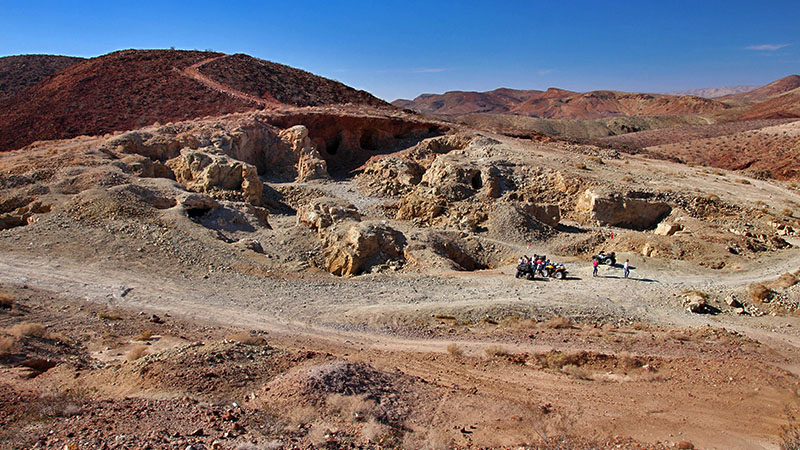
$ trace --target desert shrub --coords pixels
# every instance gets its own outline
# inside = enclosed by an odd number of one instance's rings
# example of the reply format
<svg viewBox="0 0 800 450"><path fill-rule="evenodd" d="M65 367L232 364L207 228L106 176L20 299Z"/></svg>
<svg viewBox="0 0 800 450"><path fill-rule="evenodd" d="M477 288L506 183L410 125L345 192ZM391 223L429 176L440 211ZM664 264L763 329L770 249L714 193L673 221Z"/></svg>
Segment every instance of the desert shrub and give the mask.
<svg viewBox="0 0 800 450"><path fill-rule="evenodd" d="M788 208L784 208L782 211L782 215L789 217L792 217L793 215L793 210L792 210Z"/></svg>
<svg viewBox="0 0 800 450"><path fill-rule="evenodd" d="M775 288L788 288L798 283L798 276L788 272L781 275L778 279L771 283Z"/></svg>
<svg viewBox="0 0 800 450"><path fill-rule="evenodd" d="M376 405L374 401L366 398L366 395L352 395L332 394L327 397L326 402L327 406L331 409L333 413L352 420L360 422L366 421L375 417L375 411Z"/></svg>
<svg viewBox="0 0 800 450"><path fill-rule="evenodd" d="M12 326L8 331L8 333L18 338L25 337L31 337L42 338L46 336L46 330L44 326L38 323L21 322Z"/></svg>
<svg viewBox="0 0 800 450"><path fill-rule="evenodd" d="M237 342L244 345L258 346L267 344L266 339L262 336L246 332L239 332L234 334L227 337L226 339Z"/></svg>
<svg viewBox="0 0 800 450"><path fill-rule="evenodd" d="M111 320L121 320L121 318L120 314L116 313L107 313L102 312L98 313L98 318L102 319Z"/></svg>
<svg viewBox="0 0 800 450"><path fill-rule="evenodd" d="M373 418L368 421L363 427L361 431L362 437L370 442L379 443L385 442L391 434L391 429L390 427L379 422Z"/></svg>
<svg viewBox="0 0 800 450"><path fill-rule="evenodd" d="M0 337L0 355L4 355L7 354L12 353L14 349L16 344L16 340L12 338L8 337Z"/></svg>
<svg viewBox="0 0 800 450"><path fill-rule="evenodd" d="M567 364L560 369L562 373L574 378L584 380L592 380L592 372L584 367L572 364Z"/></svg>
<svg viewBox="0 0 800 450"><path fill-rule="evenodd" d="M126 355L126 359L130 361L134 361L141 358L149 353L147 345L137 345L130 350Z"/></svg>
<svg viewBox="0 0 800 450"><path fill-rule="evenodd" d="M134 340L141 341L148 341L152 339L153 333L151 330L144 330L138 335L134 338Z"/></svg>
<svg viewBox="0 0 800 450"><path fill-rule="evenodd" d="M618 353L617 358L620 366L626 370L633 369L637 368L642 366L643 364L639 358L633 355L626 351Z"/></svg>
<svg viewBox="0 0 800 450"><path fill-rule="evenodd" d="M635 179L627 174L620 179L622 182L631 183L635 181Z"/></svg>
<svg viewBox="0 0 800 450"><path fill-rule="evenodd" d="M454 316L445 314L434 314L434 316L433 317L438 320L455 320L456 318Z"/></svg>
<svg viewBox="0 0 800 450"><path fill-rule="evenodd" d="M603 165L604 163L601 157L595 156L590 156L586 158L587 160L600 165Z"/></svg>
<svg viewBox="0 0 800 450"><path fill-rule="evenodd" d="M10 309L12 308L15 301L15 298L9 294L0 292L0 309Z"/></svg>
<svg viewBox="0 0 800 450"><path fill-rule="evenodd" d="M542 326L546 328L555 329L568 329L575 328L574 324L566 317L558 316L554 316L543 323Z"/></svg>
<svg viewBox="0 0 800 450"><path fill-rule="evenodd" d="M447 346L447 350L450 355L455 356L463 356L463 351L460 346L459 347L456 343L452 343Z"/></svg>
<svg viewBox="0 0 800 450"><path fill-rule="evenodd" d="M749 180L745 179L737 179L736 181L741 184L748 185L752 184L751 183Z"/></svg>
<svg viewBox="0 0 800 450"><path fill-rule="evenodd" d="M584 161L577 161L572 163L573 167L574 167L581 170L588 170L588 168Z"/></svg>
<svg viewBox="0 0 800 450"><path fill-rule="evenodd" d="M490 357L500 357L510 355L509 351L503 347L499 345L491 345L484 349L485 354Z"/></svg>
<svg viewBox="0 0 800 450"><path fill-rule="evenodd" d="M752 283L748 288L748 294L753 302L760 303L767 302L772 298L773 291L766 286L762 283Z"/></svg>
<svg viewBox="0 0 800 450"><path fill-rule="evenodd" d="M71 417L81 414L81 404L83 400L76 394L72 392L44 392L40 397L34 406L40 416L45 417Z"/></svg>
<svg viewBox="0 0 800 450"><path fill-rule="evenodd" d="M705 200L709 201L710 202L717 202L721 199L720 198L718 195L711 193L709 193L704 196Z"/></svg>

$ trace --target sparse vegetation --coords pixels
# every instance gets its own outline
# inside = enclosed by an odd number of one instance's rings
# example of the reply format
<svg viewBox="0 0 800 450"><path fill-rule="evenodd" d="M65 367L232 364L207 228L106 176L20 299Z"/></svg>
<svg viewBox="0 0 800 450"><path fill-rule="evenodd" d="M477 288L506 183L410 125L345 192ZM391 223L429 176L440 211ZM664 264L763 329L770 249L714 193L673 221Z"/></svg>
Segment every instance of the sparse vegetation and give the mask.
<svg viewBox="0 0 800 450"><path fill-rule="evenodd" d="M762 283L757 282L752 284L748 287L748 294L751 300L756 303L759 304L769 301L774 293L774 292Z"/></svg>
<svg viewBox="0 0 800 450"><path fill-rule="evenodd" d="M11 295L3 292L0 292L0 309L11 309L13 306L15 302L15 298Z"/></svg>
<svg viewBox="0 0 800 450"><path fill-rule="evenodd" d="M450 355L455 356L463 356L463 351L459 345L455 343L452 343L447 346L447 351Z"/></svg>
<svg viewBox="0 0 800 450"><path fill-rule="evenodd" d="M143 357L149 353L149 349L147 345L141 344L143 345L138 345L134 347L127 353L126 358L129 361L134 361L139 359Z"/></svg>
<svg viewBox="0 0 800 450"><path fill-rule="evenodd" d="M572 364L568 364L560 368L561 372L571 377L582 380L592 380L592 372L586 368Z"/></svg>
<svg viewBox="0 0 800 450"><path fill-rule="evenodd" d="M12 326L8 331L9 334L18 338L25 337L32 337L41 338L45 337L47 332L45 328L42 324L36 323L21 322Z"/></svg>
<svg viewBox="0 0 800 450"><path fill-rule="evenodd" d="M0 337L0 355L4 355L13 352L16 344L16 340L10 337Z"/></svg>
<svg viewBox="0 0 800 450"><path fill-rule="evenodd" d="M138 335L134 338L134 340L141 341L148 341L152 339L153 335L153 334L152 330L144 330Z"/></svg>
<svg viewBox="0 0 800 450"><path fill-rule="evenodd" d="M234 334L227 337L226 339L237 342L244 345L257 346L262 346L267 344L267 340L262 336L256 334L245 332L239 332Z"/></svg>
<svg viewBox="0 0 800 450"><path fill-rule="evenodd" d="M98 319L113 320L121 320L121 315L117 313L109 313L102 312L98 313Z"/></svg>
<svg viewBox="0 0 800 450"><path fill-rule="evenodd" d="M484 349L484 353L489 357L493 358L506 356L512 354L508 350L503 347L499 345L490 345Z"/></svg>
<svg viewBox="0 0 800 450"><path fill-rule="evenodd" d="M554 316L541 324L541 326L545 328L556 329L571 329L576 327L568 318L560 316Z"/></svg>
<svg viewBox="0 0 800 450"><path fill-rule="evenodd" d="M793 210L789 209L790 208L786 208L782 210L782 215L789 217L792 217L794 213Z"/></svg>

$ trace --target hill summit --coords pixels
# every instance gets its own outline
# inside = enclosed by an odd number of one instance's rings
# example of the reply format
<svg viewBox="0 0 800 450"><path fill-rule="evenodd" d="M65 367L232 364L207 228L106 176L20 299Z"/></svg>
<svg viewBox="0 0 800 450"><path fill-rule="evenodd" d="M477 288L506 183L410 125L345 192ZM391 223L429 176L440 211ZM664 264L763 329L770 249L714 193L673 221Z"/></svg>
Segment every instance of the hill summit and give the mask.
<svg viewBox="0 0 800 450"><path fill-rule="evenodd" d="M29 83L17 92L0 99L0 150L17 149L38 140L70 138L80 135L94 135L137 128L157 122L162 123L250 110L287 106L315 106L349 103L377 106L389 106L385 102L367 93L305 71L240 54L230 55L212 52L169 50L124 50L70 64L35 83ZM12 79L24 78L19 70L5 71L5 79L0 78L0 85Z"/></svg>

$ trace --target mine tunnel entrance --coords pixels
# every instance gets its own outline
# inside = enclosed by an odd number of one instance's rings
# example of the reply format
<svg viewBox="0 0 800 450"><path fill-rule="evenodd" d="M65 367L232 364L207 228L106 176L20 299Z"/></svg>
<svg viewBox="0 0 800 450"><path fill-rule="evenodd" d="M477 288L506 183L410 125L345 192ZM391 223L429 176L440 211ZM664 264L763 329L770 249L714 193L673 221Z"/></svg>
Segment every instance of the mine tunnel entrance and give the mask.
<svg viewBox="0 0 800 450"><path fill-rule="evenodd" d="M193 207L188 209L187 207L186 212L189 218L196 221L204 216L209 213L213 209L210 207Z"/></svg>
<svg viewBox="0 0 800 450"><path fill-rule="evenodd" d="M269 118L268 122L272 125L283 129L298 125L304 125L309 131L309 136L327 165L329 174L335 179L345 179L353 176L353 172L375 155L389 154L415 145L424 139L444 134L449 128L436 124L389 117L371 117L310 113L300 113Z"/></svg>

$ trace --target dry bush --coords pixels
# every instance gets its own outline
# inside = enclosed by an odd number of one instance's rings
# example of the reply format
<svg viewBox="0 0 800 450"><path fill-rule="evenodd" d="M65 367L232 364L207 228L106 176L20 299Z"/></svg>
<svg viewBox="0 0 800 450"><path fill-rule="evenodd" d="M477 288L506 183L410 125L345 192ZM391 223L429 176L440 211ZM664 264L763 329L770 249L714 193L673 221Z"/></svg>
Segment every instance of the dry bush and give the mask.
<svg viewBox="0 0 800 450"><path fill-rule="evenodd" d="M572 166L578 169L583 170L588 170L588 168L584 161L577 161L572 163Z"/></svg>
<svg viewBox="0 0 800 450"><path fill-rule="evenodd" d="M584 351L580 351L565 353L555 350L545 353L536 355L535 360L542 368L559 369L559 370L565 366L570 365L581 366L585 364L588 354Z"/></svg>
<svg viewBox="0 0 800 450"><path fill-rule="evenodd" d="M631 324L631 328L638 331L643 331L651 329L649 324L645 322L638 321Z"/></svg>
<svg viewBox="0 0 800 450"><path fill-rule="evenodd" d="M621 367L627 370L638 368L643 365L642 361L637 357L633 355L626 351L622 351L617 355L617 359Z"/></svg>
<svg viewBox="0 0 800 450"><path fill-rule="evenodd" d="M602 165L604 164L604 162L601 157L595 156L590 156L586 158L587 160L597 164Z"/></svg>
<svg viewBox="0 0 800 450"><path fill-rule="evenodd" d="M556 329L570 329L575 328L574 324L567 318L560 316L555 316L540 325L545 328Z"/></svg>
<svg viewBox="0 0 800 450"><path fill-rule="evenodd" d="M790 208L786 208L782 210L782 215L789 217L792 217L793 215L793 210L789 209Z"/></svg>
<svg viewBox="0 0 800 450"><path fill-rule="evenodd" d="M489 357L500 357L507 356L511 354L508 350L503 347L499 345L491 345L484 349L485 354Z"/></svg>
<svg viewBox="0 0 800 450"><path fill-rule="evenodd" d="M438 320L456 320L456 318L454 316L445 314L434 314L433 317Z"/></svg>
<svg viewBox="0 0 800 450"><path fill-rule="evenodd" d="M83 399L77 394L71 391L65 392L46 392L42 394L34 406L38 414L42 417L72 417L81 413L81 406Z"/></svg>
<svg viewBox="0 0 800 450"><path fill-rule="evenodd" d="M0 337L0 355L8 354L13 352L16 345L16 340L12 338L8 337Z"/></svg>
<svg viewBox="0 0 800 450"><path fill-rule="evenodd" d="M264 337L254 334L246 332L239 332L229 336L225 339L237 342L244 345L259 346L265 345L268 343Z"/></svg>
<svg viewBox="0 0 800 450"><path fill-rule="evenodd" d="M720 197L718 195L710 193L709 193L704 196L704 199L710 202L716 202L720 201Z"/></svg>
<svg viewBox="0 0 800 450"><path fill-rule="evenodd" d="M350 420L362 422L375 418L375 412L376 406L375 402L366 398L366 395L352 395L332 394L327 397L326 402L327 406L332 410L332 412Z"/></svg>
<svg viewBox="0 0 800 450"><path fill-rule="evenodd" d="M635 181L635 179L627 174L620 179L622 182L631 183Z"/></svg>
<svg viewBox="0 0 800 450"><path fill-rule="evenodd" d="M0 293L0 309L10 309L12 308L15 301L15 298L9 294L1 292Z"/></svg>
<svg viewBox="0 0 800 450"><path fill-rule="evenodd" d="M391 434L391 429L389 426L382 424L373 418L368 421L363 427L361 431L361 434L363 438L370 442L379 443L385 440Z"/></svg>
<svg viewBox="0 0 800 450"><path fill-rule="evenodd" d="M460 346L459 347L456 343L452 343L447 346L447 351L450 355L458 357L463 355L464 353Z"/></svg>
<svg viewBox="0 0 800 450"><path fill-rule="evenodd" d="M18 338L25 337L32 337L41 338L45 337L47 333L45 327L38 323L34 323L22 322L12 326L8 331L8 333Z"/></svg>
<svg viewBox="0 0 800 450"><path fill-rule="evenodd" d="M782 274L779 278L774 281L770 283L772 287L777 288L783 289L791 287L798 283L798 277L795 275L789 272Z"/></svg>
<svg viewBox="0 0 800 450"><path fill-rule="evenodd" d="M562 373L574 378L584 380L592 380L592 372L586 368L572 364L567 364L560 369Z"/></svg>
<svg viewBox="0 0 800 450"><path fill-rule="evenodd" d="M106 313L102 312L98 313L98 319L115 320L121 320L121 318L120 314L116 313Z"/></svg>
<svg viewBox="0 0 800 450"><path fill-rule="evenodd" d="M150 330L144 330L138 335L134 338L134 340L141 341L147 341L151 340L153 336L153 332Z"/></svg>
<svg viewBox="0 0 800 450"><path fill-rule="evenodd" d="M741 184L748 185L752 184L751 183L749 180L745 179L737 179L736 181Z"/></svg>
<svg viewBox="0 0 800 450"><path fill-rule="evenodd" d="M766 286L762 283L753 283L748 286L748 295L750 296L751 300L759 304L764 302L768 302L772 297L773 291Z"/></svg>
<svg viewBox="0 0 800 450"><path fill-rule="evenodd" d="M672 329L667 333L667 337L675 340L682 341L689 341L693 339L694 335L684 330L676 329Z"/></svg>
<svg viewBox="0 0 800 450"><path fill-rule="evenodd" d="M134 347L127 353L126 358L129 361L134 361L141 358L149 353L147 345L138 345Z"/></svg>

